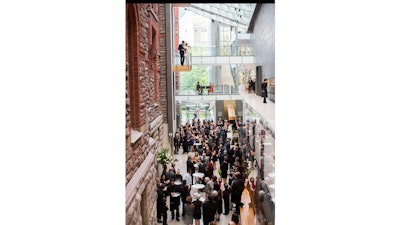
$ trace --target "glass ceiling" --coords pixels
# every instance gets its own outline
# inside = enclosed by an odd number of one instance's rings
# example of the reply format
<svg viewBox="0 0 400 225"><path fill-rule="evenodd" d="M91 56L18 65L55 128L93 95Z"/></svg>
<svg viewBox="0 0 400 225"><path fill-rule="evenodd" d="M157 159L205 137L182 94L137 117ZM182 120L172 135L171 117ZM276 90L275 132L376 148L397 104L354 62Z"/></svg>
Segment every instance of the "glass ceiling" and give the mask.
<svg viewBox="0 0 400 225"><path fill-rule="evenodd" d="M238 27L238 32L246 33L254 11L256 4L205 4L199 3L201 4L189 4L189 6L184 8L194 13L198 14L219 22L223 24L231 26Z"/></svg>

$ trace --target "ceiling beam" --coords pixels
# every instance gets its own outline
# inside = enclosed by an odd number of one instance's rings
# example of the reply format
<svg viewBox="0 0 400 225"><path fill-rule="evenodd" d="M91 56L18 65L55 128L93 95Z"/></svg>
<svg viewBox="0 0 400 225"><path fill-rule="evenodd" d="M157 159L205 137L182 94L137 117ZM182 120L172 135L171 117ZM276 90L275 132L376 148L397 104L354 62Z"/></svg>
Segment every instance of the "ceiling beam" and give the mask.
<svg viewBox="0 0 400 225"><path fill-rule="evenodd" d="M212 14L203 10L200 10L196 8L192 7L189 7L185 9L192 11L192 12L197 14L203 16L221 23L226 25L231 26L237 27L243 31L246 32L247 28L247 26L240 24L235 21L230 20L222 17L216 14Z"/></svg>

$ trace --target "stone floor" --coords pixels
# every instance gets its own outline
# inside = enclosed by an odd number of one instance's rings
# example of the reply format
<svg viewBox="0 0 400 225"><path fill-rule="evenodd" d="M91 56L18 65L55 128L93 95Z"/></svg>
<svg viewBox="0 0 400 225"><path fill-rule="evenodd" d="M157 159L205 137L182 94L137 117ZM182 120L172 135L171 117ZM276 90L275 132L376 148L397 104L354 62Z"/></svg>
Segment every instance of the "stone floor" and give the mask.
<svg viewBox="0 0 400 225"><path fill-rule="evenodd" d="M174 156L178 161L174 162L176 163L176 168L178 168L181 170L181 174L185 174L186 170L186 163L188 156L188 154L182 154L182 149L180 149L180 153ZM253 215L253 209L249 208L248 212L243 211L243 208L241 208L241 216L243 216L243 218L241 218L241 225L245 224L248 225L252 225L256 224L255 219ZM220 215L220 221L216 224L227 225L231 221L232 211L231 209L228 215ZM171 220L171 214L169 210L167 216L168 220L167 221L168 225L184 225L184 223L181 217L179 222L175 220ZM256 176L257 172L257 171L253 170L250 176ZM214 176L215 174L218 178L219 176L217 170L214 170ZM192 189L191 194L193 195L195 191L196 190ZM180 207L180 213L182 213L182 204ZM200 220L200 225L204 225L202 220ZM219 163L217 160L217 168L219 168ZM248 215L248 217L244 219L244 215Z"/></svg>

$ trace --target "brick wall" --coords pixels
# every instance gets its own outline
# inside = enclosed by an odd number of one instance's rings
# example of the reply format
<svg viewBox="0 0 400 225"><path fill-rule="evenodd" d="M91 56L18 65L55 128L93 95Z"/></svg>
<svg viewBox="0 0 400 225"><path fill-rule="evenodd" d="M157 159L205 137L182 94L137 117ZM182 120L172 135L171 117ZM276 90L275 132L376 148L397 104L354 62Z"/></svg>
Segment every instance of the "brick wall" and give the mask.
<svg viewBox="0 0 400 225"><path fill-rule="evenodd" d="M166 102L167 96L167 65L166 38L166 25L165 4L160 4L158 13L159 17L159 47L160 57L159 61L160 75L160 98L165 100L160 103L164 121L167 121L167 100Z"/></svg>
<svg viewBox="0 0 400 225"><path fill-rule="evenodd" d="M163 144L162 141L166 131L163 124L166 119L166 66L165 31L165 4L135 4L127 3L126 8L126 59L127 63L126 78L126 197L126 225L141 224L156 225L156 204L155 197L157 173L157 163L154 157ZM132 137L137 137L132 141Z"/></svg>

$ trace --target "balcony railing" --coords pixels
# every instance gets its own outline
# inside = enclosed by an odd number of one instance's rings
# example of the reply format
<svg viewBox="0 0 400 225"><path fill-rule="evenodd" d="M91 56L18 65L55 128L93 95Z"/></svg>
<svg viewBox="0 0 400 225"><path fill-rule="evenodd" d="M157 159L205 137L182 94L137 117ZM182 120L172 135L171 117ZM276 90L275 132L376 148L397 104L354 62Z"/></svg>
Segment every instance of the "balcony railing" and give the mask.
<svg viewBox="0 0 400 225"><path fill-rule="evenodd" d="M239 94L239 89L230 85L215 85L214 84L213 91L210 90L210 86L201 86L200 92L196 90L196 86L177 86L176 91L176 95L186 96L187 95L224 95Z"/></svg>
<svg viewBox="0 0 400 225"><path fill-rule="evenodd" d="M230 46L222 47L216 48L218 47L202 47L192 46L191 49L191 56L193 57L206 56L254 56L254 49L253 45L244 45L242 46L234 47ZM179 56L179 51L176 51L176 55L174 56Z"/></svg>

